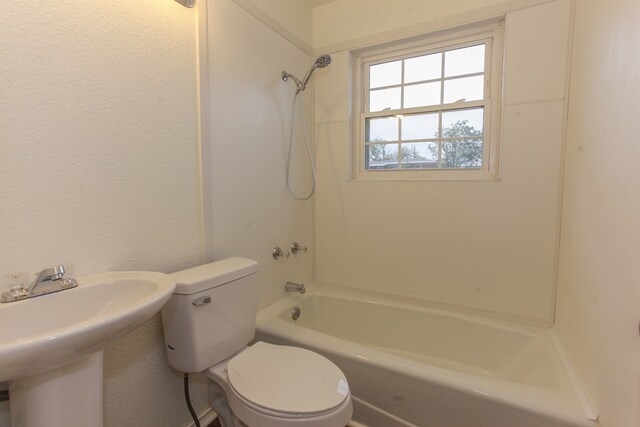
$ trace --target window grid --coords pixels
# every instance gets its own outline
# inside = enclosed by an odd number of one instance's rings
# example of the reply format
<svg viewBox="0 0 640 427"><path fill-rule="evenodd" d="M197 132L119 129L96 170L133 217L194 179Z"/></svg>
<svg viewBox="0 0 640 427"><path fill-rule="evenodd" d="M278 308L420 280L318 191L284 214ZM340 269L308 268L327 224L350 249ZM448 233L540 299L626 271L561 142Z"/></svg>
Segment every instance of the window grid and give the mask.
<svg viewBox="0 0 640 427"><path fill-rule="evenodd" d="M444 104L444 72L446 64L445 63L445 54L446 53L442 52L441 59L441 76L440 97L440 105ZM441 122L439 128L440 130L441 128ZM440 117L441 119L441 115L440 113Z"/></svg>
<svg viewBox="0 0 640 427"><path fill-rule="evenodd" d="M369 146L378 144L397 145L397 169L402 169L402 143L437 142L437 168L428 169L450 169L443 166L443 142L450 141L483 141L483 153L480 165L471 167L465 166L453 169L479 169L485 166L487 148L485 142L485 134L488 129L488 115L485 107L491 102L488 96L490 92L488 71L491 57L491 48L490 39L478 39L471 42L457 44L434 50L411 53L402 57L388 58L364 63L366 87L364 94L364 103L365 111L362 115L361 125L365 128L368 119L380 117L398 117L397 124L398 141L387 141L381 142L369 141L368 132L365 142L364 158L365 170L377 170L369 164ZM442 117L444 111L467 110L468 109L483 109L483 131L480 137L443 138ZM449 76L445 76L447 52L480 45L484 46L484 71ZM430 112L438 112L438 138L429 138L402 140L402 121L403 115L413 113L427 113ZM473 101L459 100L452 103L445 104L445 82L477 76L484 76L482 100ZM405 61L413 58L441 53L440 64L440 77L436 78L405 83ZM408 108L404 108L405 100L405 88L417 85L440 82L440 104ZM380 64L391 63L400 60L401 68L400 83L370 88L370 67ZM396 110L390 108L379 111L370 112L371 93L390 88L400 88L400 108Z"/></svg>
<svg viewBox="0 0 640 427"><path fill-rule="evenodd" d="M455 80L468 77L481 76L485 74L484 72L475 72L477 73L460 74L460 75L445 77L444 76L439 78L423 80L415 81L407 83L401 83L393 85L388 85L375 87L370 89L369 92L373 92L386 89L412 86L422 84L439 82L443 80L447 81L450 80Z"/></svg>

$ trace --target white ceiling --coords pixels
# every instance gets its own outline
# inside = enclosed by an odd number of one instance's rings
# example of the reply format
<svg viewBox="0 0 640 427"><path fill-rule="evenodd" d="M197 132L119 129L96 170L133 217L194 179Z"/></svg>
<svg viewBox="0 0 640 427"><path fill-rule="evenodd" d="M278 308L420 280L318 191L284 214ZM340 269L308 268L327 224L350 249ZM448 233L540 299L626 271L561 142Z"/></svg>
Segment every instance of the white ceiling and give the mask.
<svg viewBox="0 0 640 427"><path fill-rule="evenodd" d="M314 7L322 6L323 5L334 1L336 0L304 0L309 6Z"/></svg>

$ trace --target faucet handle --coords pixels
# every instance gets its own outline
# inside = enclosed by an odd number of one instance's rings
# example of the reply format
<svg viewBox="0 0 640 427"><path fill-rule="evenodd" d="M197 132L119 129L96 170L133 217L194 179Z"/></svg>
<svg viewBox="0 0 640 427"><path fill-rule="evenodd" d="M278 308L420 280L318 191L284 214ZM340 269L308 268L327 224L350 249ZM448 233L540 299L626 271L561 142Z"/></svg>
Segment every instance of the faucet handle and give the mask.
<svg viewBox="0 0 640 427"><path fill-rule="evenodd" d="M282 257L289 258L290 254L290 252L289 251L283 252L283 251L280 247L276 246L273 250L272 253L272 257L276 260Z"/></svg>
<svg viewBox="0 0 640 427"><path fill-rule="evenodd" d="M291 253L296 254L299 252L307 252L308 249L306 245L303 245L297 242L293 242L291 245Z"/></svg>
<svg viewBox="0 0 640 427"><path fill-rule="evenodd" d="M13 293L19 293L25 290L25 287L23 283L15 283L9 286L9 291Z"/></svg>
<svg viewBox="0 0 640 427"><path fill-rule="evenodd" d="M64 276L65 272L65 265L59 265L51 268L43 269L45 270L40 271L38 275L38 279L45 280L59 280Z"/></svg>
<svg viewBox="0 0 640 427"><path fill-rule="evenodd" d="M13 272L15 273L10 273L3 275L2 280L3 284L12 292L18 292L26 287L28 281L27 279L28 273L24 272Z"/></svg>
<svg viewBox="0 0 640 427"><path fill-rule="evenodd" d="M16 301L27 298L29 293L26 287L28 282L27 278L29 274L25 272L17 272L11 273L2 276L2 284L8 287L8 291L1 293L0 302L7 302Z"/></svg>

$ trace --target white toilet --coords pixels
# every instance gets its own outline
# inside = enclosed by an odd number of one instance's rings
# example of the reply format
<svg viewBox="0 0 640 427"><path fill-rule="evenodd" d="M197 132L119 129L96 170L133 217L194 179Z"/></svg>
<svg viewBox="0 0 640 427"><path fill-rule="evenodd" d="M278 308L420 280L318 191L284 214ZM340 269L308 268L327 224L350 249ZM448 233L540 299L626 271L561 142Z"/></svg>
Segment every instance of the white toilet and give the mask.
<svg viewBox="0 0 640 427"><path fill-rule="evenodd" d="M254 338L258 295L257 262L246 258L231 258L178 272L172 275L177 284L174 294L162 310L162 317L169 365L178 371L190 373L203 372L209 379L209 403L218 415L223 427L283 427L287 426L322 427L345 427L351 419L352 411L351 396L346 378L339 368L323 356L301 348L274 345L262 342L246 347Z"/></svg>

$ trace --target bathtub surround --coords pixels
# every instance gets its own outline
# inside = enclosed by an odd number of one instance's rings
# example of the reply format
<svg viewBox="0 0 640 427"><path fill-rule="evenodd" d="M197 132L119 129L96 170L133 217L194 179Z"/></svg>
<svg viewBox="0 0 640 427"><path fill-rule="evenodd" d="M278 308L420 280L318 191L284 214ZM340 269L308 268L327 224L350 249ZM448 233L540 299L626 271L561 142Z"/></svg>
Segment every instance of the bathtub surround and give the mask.
<svg viewBox="0 0 640 427"><path fill-rule="evenodd" d="M314 9L314 47L335 57L330 72L317 80L316 132L319 166L319 191L316 202L316 278L373 289L388 290L460 304L487 305L495 309L532 314L541 321L555 321L557 334L600 416L600 425L607 427L636 427L640 422L640 342L638 338L639 288L637 283L639 250L637 184L640 180L637 167L638 101L640 90L637 80L640 7L637 1L575 2L575 33L570 42L559 34L571 32L572 18L551 11L563 2L536 2L420 1L378 2L368 8L365 0L342 0ZM396 182L370 190L371 183L347 183L349 164L349 49L395 37L449 26L461 21L492 17L497 8L520 5L507 14L504 128L501 159L502 181L492 188L484 183L466 185L485 194L473 207L472 227L451 225L469 218L467 193L458 182L430 185L438 189L418 191L412 183L398 195ZM474 251L483 259L495 256L498 264L517 257L508 269L497 274L504 279L486 286L476 280L495 275L480 265L464 263ZM456 265L443 263L435 251L436 262L416 262L416 253L433 252L433 247L446 251ZM409 199L418 207L387 227L380 217L389 218L408 207L399 202ZM566 116L566 57L572 42L569 113ZM512 193L496 205L501 212L490 212L489 202L504 188ZM562 185L562 133L567 132L566 171ZM445 224L443 229L413 237L425 224ZM429 277L427 286L412 286L404 278L414 279L418 273ZM400 274L392 279L369 267L378 265ZM438 273L446 270L465 279L466 289L459 288L460 281ZM527 146L539 142L549 144L535 155ZM411 271L411 265L436 265L436 270ZM490 242L480 252L473 242ZM559 221L561 188L563 195L561 228ZM512 169L519 158L525 170ZM370 231L388 231L381 239ZM332 22L334 31L327 31L326 22ZM556 178L547 173L556 168ZM550 167L549 160L561 162ZM552 258L539 257L553 252Z"/></svg>
<svg viewBox="0 0 640 427"><path fill-rule="evenodd" d="M559 277L558 306L556 320L556 330L599 411L601 425L607 427L636 427L640 425L640 342L638 327L640 308L640 226L640 199L637 192L640 179L638 135L640 131L640 81L637 74L640 69L640 27L640 3L634 0L617 0L605 2L577 2L570 95Z"/></svg>
<svg viewBox="0 0 640 427"><path fill-rule="evenodd" d="M313 44L315 54L333 53L334 63L316 82L316 142L319 165L319 187L326 192L316 197L315 218L317 279L373 288L360 274L348 271L355 265L385 264L372 261L366 247L380 242L370 237L357 222L396 200L406 200L383 184L384 203L373 203L380 198L372 189L357 189L363 195L357 200L343 188L371 183L347 183L349 166L349 49L408 35L423 33L507 13L507 81L504 120L514 127L504 129L501 167L508 169L497 186L511 192L499 200L499 191L482 189L505 213L480 216L487 221L470 228L477 238L499 244L496 258L517 257L516 267L499 275L513 278L487 287L451 288L430 279L436 293L426 296L456 305L471 304L477 309L489 299L489 309L521 314L521 320L550 324L556 314L558 335L600 415L600 425L607 427L636 427L640 416L637 322L638 305L637 267L637 208L635 195L635 147L624 142L634 142L638 89L633 78L637 65L637 29L628 26L637 21L638 5L632 0L605 2L576 1L575 38L571 40L571 3L533 0L495 1L397 1L339 0L314 9ZM445 222L464 219L468 201L454 195L464 195L459 183L441 183L437 186L453 190L453 194L432 190L422 197L430 203L407 217L421 231L424 218ZM423 245L444 242L446 248L474 249L465 238L449 242L450 236L460 237L460 228L453 227L418 241L408 228L405 236L386 235L391 245L378 259L397 259L399 254L414 257L405 247L407 241L423 252ZM566 182L564 188L562 243L559 247L561 179L566 115L568 59L572 40L575 44L571 81L572 85ZM409 297L425 297L423 287L408 291ZM437 216L430 209L440 201L448 203ZM403 271L403 262L389 266L390 270ZM616 128L601 129L601 123L617 123ZM554 311L556 283L558 279L558 308ZM520 172L513 162L518 161L527 169ZM535 153L527 145L542 143ZM396 277L386 283L405 285ZM491 256L491 251L481 250L483 257ZM450 268L461 275L459 264ZM559 279L555 274L560 254ZM481 207L487 198L478 197ZM412 187L403 193L414 194ZM327 196L335 206L322 199ZM346 247L343 241L356 243Z"/></svg>
<svg viewBox="0 0 640 427"><path fill-rule="evenodd" d="M414 1L379 2L379 7L366 7L365 1L337 1L314 10L314 42L333 56L334 62L316 81L316 139L318 166L318 187L315 216L316 252L316 280L405 295L473 308L483 308L509 314L520 320L543 325L551 324L554 301L559 229L560 199L567 75L572 18L571 2L564 0L549 2L508 2L491 5L487 2L428 2ZM380 43L381 33L388 37L415 36L418 31L431 32L504 15L504 77L499 169L499 181L479 182L426 181L418 182L363 182L351 180L351 142L352 114L350 108L351 49ZM362 24L350 26L334 25L343 20ZM469 8L479 5L487 7L469 13Z"/></svg>
<svg viewBox="0 0 640 427"><path fill-rule="evenodd" d="M196 14L172 0L110 1L0 1L0 256L0 272L37 271L63 262L75 264L77 276L112 270L152 270L170 272L201 263L201 243L196 110ZM182 399L182 377L166 366L159 315L138 330L106 349L104 364L104 426L180 426L190 417ZM194 387L194 403L198 409L206 406L206 391L197 392L197 383ZM9 426L8 404L2 403L0 427Z"/></svg>
<svg viewBox="0 0 640 427"><path fill-rule="evenodd" d="M208 33L200 34L201 46L207 46L208 74L201 77L208 79L209 90L200 93L208 102L209 114L203 118L203 131L210 135L208 144L205 140L203 161L208 174L204 179L205 207L205 228L206 258L210 260L239 255L257 260L260 264L260 308L281 298L285 281L308 283L312 276L312 250L276 260L271 256L275 245L287 250L295 240L313 248L312 225L313 201L299 202L288 195L285 184L285 162L293 95L296 89L295 85L281 81L282 70L303 76L312 62L311 56L254 16L235 2L230 0L209 0L208 5ZM310 169L298 114L291 164L291 184L296 194L308 194L311 183ZM313 88L311 83L309 89L301 94L308 127L311 136ZM302 34L298 37L303 40L311 36Z"/></svg>

